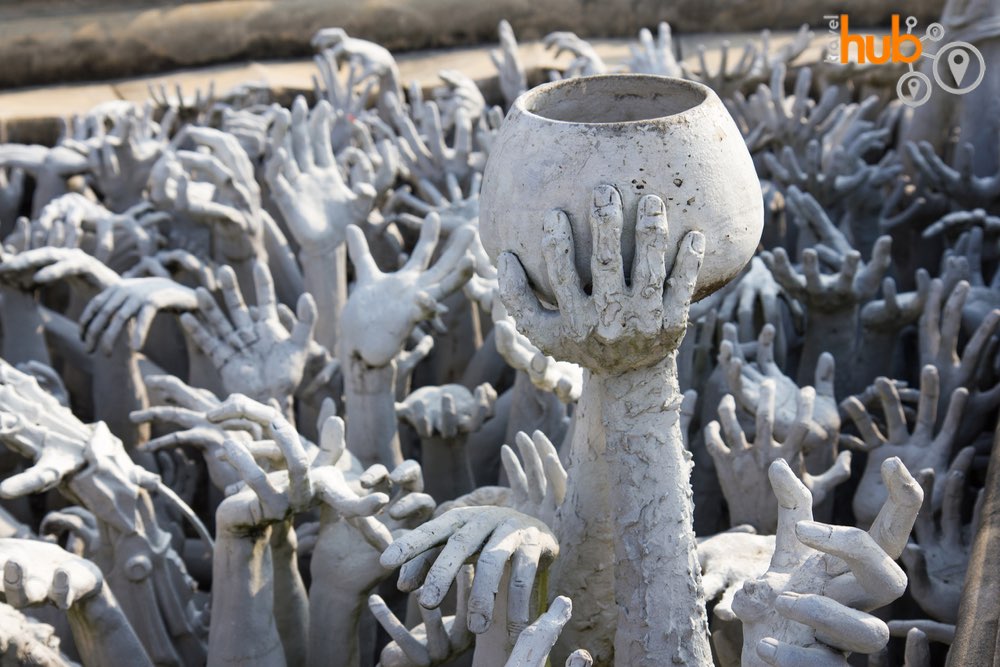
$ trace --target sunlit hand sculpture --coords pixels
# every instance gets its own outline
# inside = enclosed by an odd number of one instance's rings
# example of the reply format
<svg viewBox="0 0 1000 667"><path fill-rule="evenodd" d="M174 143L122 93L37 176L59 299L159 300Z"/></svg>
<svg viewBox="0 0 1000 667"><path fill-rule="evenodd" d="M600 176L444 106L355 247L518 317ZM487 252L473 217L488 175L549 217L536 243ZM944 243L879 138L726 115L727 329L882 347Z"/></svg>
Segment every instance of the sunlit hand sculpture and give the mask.
<svg viewBox="0 0 1000 667"><path fill-rule="evenodd" d="M610 497L615 523L615 595L619 613L615 644L616 660L629 665L710 664L707 625L693 530L689 456L681 436L676 350L686 330L690 300L709 294L736 275L748 261L759 238L763 217L759 185L738 131L714 94L704 86L658 77L627 76L572 79L537 88L517 100L493 146L484 177L480 222L484 247L498 260L500 296L520 330L547 355L580 364L602 378ZM670 531L661 530L665 520L675 525Z"/></svg>

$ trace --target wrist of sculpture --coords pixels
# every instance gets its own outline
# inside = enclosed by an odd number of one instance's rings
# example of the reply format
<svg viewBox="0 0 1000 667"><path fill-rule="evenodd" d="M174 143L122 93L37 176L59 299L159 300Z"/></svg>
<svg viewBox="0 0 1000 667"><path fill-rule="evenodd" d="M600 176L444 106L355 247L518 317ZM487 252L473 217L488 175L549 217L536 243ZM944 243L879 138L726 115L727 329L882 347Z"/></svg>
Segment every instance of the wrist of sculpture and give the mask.
<svg viewBox="0 0 1000 667"><path fill-rule="evenodd" d="M79 601L68 610L67 617L73 637L83 663L88 665L113 664L120 662L123 656L129 656L129 664L138 666L153 665L151 661L129 622L109 589L105 584L98 593L84 600Z"/></svg>
<svg viewBox="0 0 1000 667"><path fill-rule="evenodd" d="M328 659L330 646L336 647L338 656L337 664L347 667L358 667L360 663L359 635L360 622L367 607L367 598L372 590L360 591L343 590L328 578L322 581L323 590L319 594L313 589L310 602L313 606L314 611L318 609L324 611L323 618L317 618L314 612L312 617L313 631L309 633L310 648L308 652L310 657L309 665L326 664L323 660ZM311 601L313 597L317 598L316 602Z"/></svg>
<svg viewBox="0 0 1000 667"><path fill-rule="evenodd" d="M615 640L615 659L631 665L711 664L706 607L699 595L701 575L693 529L693 506L690 479L691 455L684 447L680 427L681 394L677 380L676 351L653 366L603 377L603 421L606 433L606 453L615 525L615 593L619 614ZM672 525L670 530L663 529L665 523ZM679 568L687 571L680 577Z"/></svg>
<svg viewBox="0 0 1000 667"><path fill-rule="evenodd" d="M328 261L331 255L342 249L346 248L345 242L346 238L342 234L337 238L325 239L299 245L298 258L304 262L311 259L324 259Z"/></svg>
<svg viewBox="0 0 1000 667"><path fill-rule="evenodd" d="M291 518L273 526L270 543L272 555L272 571L274 575L274 614L279 634L281 637L287 663L291 665L303 664L306 659L306 648L308 644L309 614L309 603L306 588L299 571L297 553L297 541Z"/></svg>
<svg viewBox="0 0 1000 667"><path fill-rule="evenodd" d="M798 383L802 386L811 385L814 379L813 374L820 356L824 352L830 352L835 360L842 361L852 359L857 346L858 323L860 310L856 305L849 308L830 312L810 310L799 364ZM847 389L848 377L856 370L855 365L844 363L838 370L838 397L843 390L854 394L854 389Z"/></svg>
<svg viewBox="0 0 1000 667"><path fill-rule="evenodd" d="M899 331L887 331L862 328L859 343L856 350L857 363L852 365L865 370L864 376L856 377L857 373L851 372L852 383L856 385L868 377L872 379L881 376L890 376L894 354L899 336ZM871 383L866 382L865 386Z"/></svg>
<svg viewBox="0 0 1000 667"><path fill-rule="evenodd" d="M150 453L136 451L134 447L149 440L150 424L135 424L130 417L131 411L149 408L140 365L140 354L128 344L136 324L130 321L123 329L108 355L106 363L95 364L93 378L94 414L97 419L106 423L111 431L119 437L134 460L149 469L156 470L155 457Z"/></svg>
<svg viewBox="0 0 1000 667"><path fill-rule="evenodd" d="M274 614L274 585L272 553L270 547L271 527L243 523L244 512L230 502L245 494L241 493L224 500L217 512L217 529L213 561L212 618L217 619L240 619L239 623L212 622L209 629L208 664L274 665L284 663L285 655Z"/></svg>
<svg viewBox="0 0 1000 667"><path fill-rule="evenodd" d="M391 469L403 462L403 458L399 441L395 408L395 363L379 367L368 366L357 354L346 354L342 360L346 367L344 377L345 409L348 414L357 415L348 421L346 433L347 447L366 467L379 462Z"/></svg>
<svg viewBox="0 0 1000 667"><path fill-rule="evenodd" d="M238 493L227 497L219 505L216 511L216 538L225 535L238 539L245 538L252 541L269 540L270 536L269 530L264 536L266 526L261 525L263 514L258 500L248 488Z"/></svg>
<svg viewBox="0 0 1000 667"><path fill-rule="evenodd" d="M48 365L50 357L43 333L44 327L39 303L35 291L26 292L12 287L0 286L0 324L5 332L2 343L2 358L12 365L36 359Z"/></svg>
<svg viewBox="0 0 1000 667"><path fill-rule="evenodd" d="M304 287L316 300L317 311L319 315L314 336L317 342L332 351L336 350L341 327L340 314L347 302L348 290L346 244L342 240L336 243L301 246L298 256L302 267Z"/></svg>
<svg viewBox="0 0 1000 667"><path fill-rule="evenodd" d="M422 466L425 472L425 491L439 503L457 498L476 489L471 464L465 450L465 434L449 438L432 436L421 439Z"/></svg>

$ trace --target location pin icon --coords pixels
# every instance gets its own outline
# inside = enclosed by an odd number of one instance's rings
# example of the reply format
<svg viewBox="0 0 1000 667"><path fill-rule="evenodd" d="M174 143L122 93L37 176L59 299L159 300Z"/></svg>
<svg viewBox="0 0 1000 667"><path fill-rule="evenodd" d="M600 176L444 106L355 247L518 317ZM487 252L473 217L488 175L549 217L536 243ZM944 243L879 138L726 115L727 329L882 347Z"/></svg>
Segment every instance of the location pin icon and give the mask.
<svg viewBox="0 0 1000 667"><path fill-rule="evenodd" d="M953 49L948 56L948 65L956 83L956 87L961 87L961 83L968 68L970 58L967 51L960 49Z"/></svg>
<svg viewBox="0 0 1000 667"><path fill-rule="evenodd" d="M906 83L910 93L910 97L915 100L917 99L920 85L920 81L915 78L912 78Z"/></svg>

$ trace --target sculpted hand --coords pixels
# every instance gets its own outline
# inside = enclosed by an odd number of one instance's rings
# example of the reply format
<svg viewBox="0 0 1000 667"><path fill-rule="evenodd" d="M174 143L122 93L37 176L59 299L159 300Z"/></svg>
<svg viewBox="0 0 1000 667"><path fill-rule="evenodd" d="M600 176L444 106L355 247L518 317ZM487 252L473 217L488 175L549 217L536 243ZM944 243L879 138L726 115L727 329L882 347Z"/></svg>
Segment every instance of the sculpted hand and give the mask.
<svg viewBox="0 0 1000 667"><path fill-rule="evenodd" d="M974 172L974 146L968 142L964 142L955 148L954 166L949 165L937 155L929 142L922 141L917 144L909 142L905 145L908 156L924 177L933 188L945 194L959 205L961 209L969 210L991 205L1000 195L1000 172L985 177L977 176Z"/></svg>
<svg viewBox="0 0 1000 667"><path fill-rule="evenodd" d="M263 107L259 106L245 109L237 109L226 107L222 108L221 129L227 133L235 136L250 158L255 161L263 157L269 148L269 133L283 107L276 104Z"/></svg>
<svg viewBox="0 0 1000 667"><path fill-rule="evenodd" d="M894 153L886 150L891 133L887 128L876 129L870 120L840 124L844 131L833 130L822 140L815 138L809 140L802 155L797 155L792 146L785 145L778 154L767 151L760 153L772 179L786 190L786 201L793 221L826 246L831 236L843 236L830 221L823 207L843 215L878 201L881 190L895 181L903 170ZM872 152L885 155L878 163L870 163L862 159L864 155ZM839 251L845 252L851 249L849 243Z"/></svg>
<svg viewBox="0 0 1000 667"><path fill-rule="evenodd" d="M396 99L389 99L397 103L392 106L392 121L399 134L397 142L405 171L410 181L417 182L421 179L426 179L440 186L444 185L443 176L451 173L460 181L467 181L475 172L482 172L486 157L482 152L474 150L473 141L472 122L462 107L457 108L452 116L454 128L453 137L450 146L442 122L439 107L435 102L426 102L414 111L419 115L421 127L419 131L410 116L403 112Z"/></svg>
<svg viewBox="0 0 1000 667"><path fill-rule="evenodd" d="M72 554L55 544L34 540L7 538L0 540L0 566L4 574L3 592L7 603L18 609L50 603L64 610L99 593L104 586L103 577L98 567L90 561Z"/></svg>
<svg viewBox="0 0 1000 667"><path fill-rule="evenodd" d="M502 310L502 317L507 318L506 311L497 297L498 291L498 272L487 255L478 234L470 245L474 255L475 270L468 283L463 287L463 291L470 302L476 303L485 312L493 314L495 306Z"/></svg>
<svg viewBox="0 0 1000 667"><path fill-rule="evenodd" d="M445 173L445 195L429 180L425 178L418 180L417 187L420 197L413 195L410 186L403 186L395 192L386 207L387 214L395 210L398 205L402 204L415 211L420 215L403 212L391 214L390 218L414 229L420 229L427 215L435 213L439 216L442 231L447 235L466 225L471 225L478 229L479 221L479 199L482 177L481 173L477 172L472 175L467 196L463 190L458 179L453 173Z"/></svg>
<svg viewBox="0 0 1000 667"><path fill-rule="evenodd" d="M834 264L839 263L855 249L844 234L831 219L826 209L808 191L804 192L792 184L786 192L786 205L792 219L815 248L822 261ZM809 147L814 146L818 143L813 140ZM790 146L785 149L791 153Z"/></svg>
<svg viewBox="0 0 1000 667"><path fill-rule="evenodd" d="M870 531L813 522L810 493L783 460L774 461L768 473L780 506L775 549L768 572L758 579L746 582L733 600L733 610L744 625L743 666L770 665L788 666L802 664L840 666L847 665L845 652L876 653L888 642L889 630L883 621L865 612L882 607L903 594L907 577L894 561L902 551L920 506L923 492L898 459L886 459L881 469L889 495Z"/></svg>
<svg viewBox="0 0 1000 667"><path fill-rule="evenodd" d="M508 505L518 511L541 520L553 527L555 516L566 495L568 475L559 458L558 451L544 433L536 430L530 437L525 432L517 432L515 442L524 464L506 443L501 450L501 458L511 489Z"/></svg>
<svg viewBox="0 0 1000 667"><path fill-rule="evenodd" d="M263 457L275 453L277 448L273 441L264 440L262 430L258 424L242 421L235 423L217 423L209 420L208 414L220 406L222 402L209 391L191 387L174 376L163 375L146 377L146 386L152 407L130 413L130 419L136 423L156 422L180 428L174 432L155 438L140 446L141 450L154 452L175 447L190 446L202 452L211 479L216 488L223 490L240 480L232 467L223 461L224 443L227 438L238 440L255 456Z"/></svg>
<svg viewBox="0 0 1000 667"><path fill-rule="evenodd" d="M166 113L172 110L184 121L196 121L203 120L213 105L218 99L215 92L215 80L209 82L207 89L197 87L186 94L180 83L175 83L172 92L164 82L157 85L151 84L147 86L148 97L157 107Z"/></svg>
<svg viewBox="0 0 1000 667"><path fill-rule="evenodd" d="M498 28L500 44L500 49L491 51L490 56L493 63L498 71L500 88L507 106L511 106L516 98L527 89L527 83L525 71L518 54L518 47L513 30L509 22L501 19Z"/></svg>
<svg viewBox="0 0 1000 667"><path fill-rule="evenodd" d="M169 218L166 214L154 210L149 203L141 203L119 214L113 213L104 207L77 193L69 193L48 202L35 220L18 222L13 233L4 240L4 247L10 252L21 252L48 247L65 248L81 248L102 262L114 266L131 262L154 251L158 224Z"/></svg>
<svg viewBox="0 0 1000 667"><path fill-rule="evenodd" d="M765 324L770 325L778 332L785 332L784 319L780 304L781 299L790 300L760 257L753 257L749 265L749 270L736 280L733 289L727 291L721 302L718 315L721 320L728 323L736 323L741 341L751 340L758 329L757 322L761 318ZM785 344L782 339L779 343L780 359L784 358ZM760 315L758 319L758 308Z"/></svg>
<svg viewBox="0 0 1000 667"><path fill-rule="evenodd" d="M723 94L715 82L707 83L725 98L732 98L732 103L728 107L744 134L748 148L754 153L768 148L774 150L786 145L802 153L813 138L824 138L825 133L848 115L848 106L839 101L839 92L836 86L826 86L819 101L813 101L809 94L811 86L812 72L810 68L802 68L797 75L792 95L785 94L786 64L780 61L771 68L769 85L760 85L753 93L746 96L738 90L729 95ZM753 46L748 43L739 67L750 74L744 63L753 58ZM726 77L721 67L715 79ZM729 82L721 81L721 86L727 86ZM760 80L767 80L765 72Z"/></svg>
<svg viewBox="0 0 1000 667"><path fill-rule="evenodd" d="M406 534L430 518L435 508L434 498L424 492L424 482L420 464L408 459L391 471L379 464L371 467L358 478L348 475L348 482L360 486L359 492L390 499L382 511L372 516L353 518L343 516L333 507L322 507L318 540L314 550L311 568L314 598L332 591L337 592L339 598L364 600L374 588L392 574L392 569L384 567L379 560L382 553L394 539ZM339 450L343 451L342 432L338 431ZM325 448L320 454L328 460L334 460ZM337 429L328 421L323 430ZM316 593L317 588L323 588L322 593Z"/></svg>
<svg viewBox="0 0 1000 667"><path fill-rule="evenodd" d="M723 326L724 340L720 343L719 363L725 374L728 386L740 407L753 414L759 404L763 382L774 382L775 407L774 412L774 434L780 439L786 439L797 423L799 387L796 382L784 374L774 360L775 329L769 324L765 325L757 339L756 354L754 362L748 362L743 356L742 348L736 339L736 330L730 322ZM815 376L815 397L812 418L809 422L803 449L808 452L836 442L840 431L841 421L834 393L835 361L830 353L823 353L817 362Z"/></svg>
<svg viewBox="0 0 1000 667"><path fill-rule="evenodd" d="M870 301L876 294L883 276L891 263L891 237L885 236L879 238L874 247L871 260L867 263L862 262L860 252L851 249L844 255L842 264L836 274L823 274L820 270L820 257L817 249L809 248L802 252L802 272L793 267L785 250L779 247L772 253L764 252L761 256L771 269L775 278L790 295L808 306L809 310L829 313L854 307Z"/></svg>
<svg viewBox="0 0 1000 667"><path fill-rule="evenodd" d="M102 201L113 211L123 211L143 201L143 195L153 166L168 144L171 130L176 119L176 109L167 110L159 124L153 120L153 105L147 102L141 110L135 107L115 119L111 130L99 144L91 145L88 157L91 167L90 174L95 188L102 196Z"/></svg>
<svg viewBox="0 0 1000 667"><path fill-rule="evenodd" d="M913 530L917 543L908 544L901 555L909 577L913 596L922 609L936 620L954 624L958 619L959 605L973 541L978 527L983 495L981 490L970 524L964 526L962 518L962 506L966 489L966 479L975 451L971 446L959 452L949 468L946 481L941 489L944 497L934 500L935 476L933 469L922 470L921 485L924 491L924 502ZM935 521L934 507L940 507L940 517Z"/></svg>
<svg viewBox="0 0 1000 667"><path fill-rule="evenodd" d="M63 178L85 172L88 168L86 147L74 142L65 142L53 147L7 143L0 146L0 166L19 169L37 179Z"/></svg>
<svg viewBox="0 0 1000 667"><path fill-rule="evenodd" d="M895 385L886 378L878 378L874 385L883 409L887 435L882 433L861 401L854 396L847 399L840 405L852 419L861 434L861 438L850 437L845 440L849 446L867 453L867 463L854 497L853 508L855 516L860 525L870 525L887 495L878 472L885 460L895 456L904 463L907 469L917 471L929 468L935 471L936 477L934 498L943 498L943 486L947 480L946 472L956 434L968 399L968 391L963 388L956 389L951 395L946 416L939 429L936 425L938 412L940 385L937 369L930 364L922 369L920 392L915 427L910 432L900 396Z"/></svg>
<svg viewBox="0 0 1000 667"><path fill-rule="evenodd" d="M533 384L538 388L555 393L562 402L569 403L577 400L582 393L583 369L576 364L556 360L552 357L545 355L525 336L517 331L515 320L509 317L501 301L497 299L492 302L493 311L494 333L497 350L507 363L514 369L527 373Z"/></svg>
<svg viewBox="0 0 1000 667"><path fill-rule="evenodd" d="M456 578L457 600L455 616L442 617L440 610L417 607L423 622L411 629L407 628L388 607L380 596L372 595L368 602L369 609L392 640L381 652L379 664L385 667L432 667L449 662L463 653L472 646L474 635L468 631L465 621L473 576L472 566L463 566Z"/></svg>
<svg viewBox="0 0 1000 667"><path fill-rule="evenodd" d="M567 596L557 596L551 603L547 611L541 615L521 633L504 667L544 667L549 664L549 654L559 637L562 630L572 615L572 602ZM591 655L586 651L577 650L567 659L566 666L581 667L592 665Z"/></svg>
<svg viewBox="0 0 1000 667"><path fill-rule="evenodd" d="M392 55L388 50L373 42L351 37L341 28L326 28L318 31L313 37L311 42L314 48L330 52L337 62L353 59L359 59L365 71L379 77L383 93L393 92L398 93L398 68Z"/></svg>
<svg viewBox="0 0 1000 667"><path fill-rule="evenodd" d="M395 133L380 118L366 117L364 123L356 119L352 125L352 135L359 148L371 163L374 173L372 184L376 193L376 199L380 201L395 184L401 167L401 158L395 142ZM372 129L379 133L377 141L372 135ZM369 130L369 122L373 128Z"/></svg>
<svg viewBox="0 0 1000 667"><path fill-rule="evenodd" d="M979 380L987 364L985 355L990 347L989 342L1000 325L1000 309L991 309L973 333L959 355L958 346L962 323L962 312L971 289L969 283L964 280L955 285L945 301L945 286L942 280L936 278L931 283L926 305L919 321L919 347L921 364L934 364L940 377L940 407L956 389L963 388L968 392L970 424L964 424L959 442L966 443L979 432L982 422L981 416L986 414L1000 404L1000 382L987 389L981 389Z"/></svg>
<svg viewBox="0 0 1000 667"><path fill-rule="evenodd" d="M88 350L92 352L100 345L105 354L110 354L118 337L128 323L135 317L135 324L129 343L134 350L141 349L157 314L162 311L181 313L196 311L199 307L195 291L168 278L154 277L121 279L106 288L89 302L80 319L82 337Z"/></svg>
<svg viewBox="0 0 1000 667"><path fill-rule="evenodd" d="M558 544L553 534L542 522L508 508L498 507L466 507L453 509L397 539L381 556L383 566L392 568L402 566L398 587L405 591L414 590L422 584L418 600L421 606L430 609L440 605L466 560L479 553L469 601L468 629L477 634L485 633L493 623L496 593L509 563L510 581L507 593L507 634L511 643L528 624L536 575L540 567L544 569L558 554ZM444 545L438 553L435 548Z"/></svg>
<svg viewBox="0 0 1000 667"><path fill-rule="evenodd" d="M774 535L758 535L751 526L739 526L706 538L700 538L698 544L698 557L702 572L702 580L707 604L717 600L713 612L716 617L725 622L737 619L732 609L733 598L745 582L757 579L764 575L774 554L775 540Z"/></svg>
<svg viewBox="0 0 1000 667"><path fill-rule="evenodd" d="M61 406L69 407L69 394L62 379L58 372L50 366L36 360L31 360L16 365L16 369L34 377L38 383L42 391L52 396Z"/></svg>
<svg viewBox="0 0 1000 667"><path fill-rule="evenodd" d="M442 116L442 129L447 130L454 126L457 113L460 109L464 112L464 116L471 122L475 123L484 112L487 107L485 100L476 82L458 70L440 70L438 75L445 85L437 87L433 90L433 96L440 109Z"/></svg>
<svg viewBox="0 0 1000 667"><path fill-rule="evenodd" d="M492 416L496 393L489 384L480 385L473 393L461 385L451 384L439 386L425 386L409 394L403 402L396 404L397 416L411 424L421 438L435 437L452 438L460 434L464 435L478 430L484 420Z"/></svg>
<svg viewBox="0 0 1000 667"><path fill-rule="evenodd" d="M966 210L955 211L945 215L925 229L922 234L924 238L929 239L939 235L963 233L967 230L979 228L982 234L993 237L1000 233L1000 217L989 215L983 208L977 208L970 211Z"/></svg>
<svg viewBox="0 0 1000 667"><path fill-rule="evenodd" d="M521 458L506 444L501 447L501 459L510 487L484 486L454 500L440 504L438 514L454 508L462 507L493 506L510 508L540 520L553 528L555 515L565 498L567 489L567 473L560 460L557 449L541 431L536 431L529 437L525 432L518 432L515 437L515 443Z"/></svg>
<svg viewBox="0 0 1000 667"><path fill-rule="evenodd" d="M465 252L474 234L474 229L464 228L455 232L433 266L431 260L437 246L440 223L437 215L430 215L421 229L420 238L409 259L401 269L392 273L383 273L376 264L360 229L351 226L347 231L348 252L355 269L357 283L343 311L340 356L342 360L357 359L372 367L385 366L400 352L416 324L424 320L435 318L440 311L439 301L459 288L472 274L472 259Z"/></svg>
<svg viewBox="0 0 1000 667"><path fill-rule="evenodd" d="M208 226L225 244L223 254L230 260L234 261L261 254L266 213L261 206L260 188L256 180L253 165L244 149L235 136L207 127L187 126L175 142L190 141L200 150L182 150L165 154L163 160L180 164L182 171L177 179L175 191L168 196L174 209Z"/></svg>
<svg viewBox="0 0 1000 667"><path fill-rule="evenodd" d="M227 319L210 293L203 288L197 288L198 314L185 313L181 318L181 324L194 342L212 362L220 374L226 390L231 393L244 393L257 400L266 401L273 398L287 405L300 382L308 355L317 315L313 298L307 293L301 295L297 307L297 316L288 328L279 316L273 281L266 265L258 263L254 267L254 279L258 302L255 311L251 311L244 301L233 271L227 267L220 270L219 281L229 315Z"/></svg>
<svg viewBox="0 0 1000 667"><path fill-rule="evenodd" d="M719 413L728 447L721 434L719 421L712 421L705 427L705 444L716 465L721 486L729 508L731 525L749 524L761 532L770 533L777 529L779 506L764 481L773 461L784 460L810 490L814 503L821 503L833 487L850 477L850 452L842 453L832 468L824 474L815 477L805 472L802 456L802 449L812 416L815 392L810 388L799 389L795 421L781 442L774 439L775 387L773 380L767 379L761 384L758 403L754 412L756 416L756 430L753 445L749 445L737 418L735 402L731 395L725 395L719 406Z"/></svg>
<svg viewBox="0 0 1000 667"><path fill-rule="evenodd" d="M861 310L861 324L867 329L878 331L898 332L907 326L918 321L925 309L925 304L929 293L931 282L928 272L923 269L918 269L916 276L917 290L899 295L894 278L886 277L882 283L882 299L868 302Z"/></svg>
<svg viewBox="0 0 1000 667"><path fill-rule="evenodd" d="M631 58L629 65L630 71L637 73L652 74L677 78L683 75L681 68L675 57L670 26L666 21L659 23L657 37L654 42L652 34L647 28L641 29L639 35L639 46L630 46Z"/></svg>
<svg viewBox="0 0 1000 667"><path fill-rule="evenodd" d="M543 43L547 49L554 50L554 56L557 58L565 52L571 55L573 59L563 72L562 78L569 78L579 76L588 76L606 73L608 68L590 43L571 32L554 32L549 34L543 39Z"/></svg>
<svg viewBox="0 0 1000 667"><path fill-rule="evenodd" d="M78 248L45 247L30 250L11 256L0 252L0 280L9 284L15 284L24 290L59 282L64 280L81 282L91 289L103 289L118 282L120 278L118 274L99 260Z"/></svg>
<svg viewBox="0 0 1000 667"><path fill-rule="evenodd" d="M9 447L32 461L32 465L28 470L6 478L0 484L0 496L7 498L19 497L52 489L87 464L84 451L93 434L90 428L81 422L52 396L42 390L36 379L2 362L0 370L0 439ZM105 426L102 432L110 436Z"/></svg>
<svg viewBox="0 0 1000 667"><path fill-rule="evenodd" d="M729 41L722 41L719 67L714 70L707 65L705 45L699 45L697 50L700 67L697 72L692 72L682 64L681 68L687 78L704 83L712 88L724 99L728 99L743 90L767 80L768 76L774 77L774 72L780 68L783 81L785 67L808 47L813 34L805 23L797 33L793 41L778 49L772 51L770 44L770 31L762 30L759 43L747 42L735 68L730 68L731 54Z"/></svg>
<svg viewBox="0 0 1000 667"><path fill-rule="evenodd" d="M226 459L237 471L248 487L228 497L219 510L218 519L228 530L238 532L251 531L260 526L286 520L323 502L341 516L352 519L371 517L390 501L385 493L359 494L348 482L343 473L335 464L344 450L342 420L332 416L328 428L335 432L335 437L325 438L327 448L310 460L310 454L298 433L277 409L256 402L240 394L235 394L206 415L211 422L220 423L232 420L249 420L261 426L264 435L274 441L281 455L285 469L268 473L255 460L251 449L233 439L226 439L223 445Z"/></svg>
<svg viewBox="0 0 1000 667"><path fill-rule="evenodd" d="M332 106L331 141L336 151L345 147L350 143L352 119L366 118L372 115L368 108L372 94L380 84L375 71L359 56L351 56L347 58L338 58L338 54L326 48L313 58L320 75L312 77L315 99L326 102ZM346 61L346 77L341 75L341 64Z"/></svg>
<svg viewBox="0 0 1000 667"><path fill-rule="evenodd" d="M296 241L302 249L312 253L327 251L344 242L346 226L364 223L371 211L376 192L369 181L358 181L349 186L334 156L331 143L332 108L328 102L320 101L310 113L304 98L299 96L293 104L289 129L282 142L276 142L275 151L267 164L266 176L278 206Z"/></svg>
<svg viewBox="0 0 1000 667"><path fill-rule="evenodd" d="M546 309L531 290L525 271L514 253L502 252L498 259L501 299L520 329L542 351L604 374L651 366L677 348L686 331L689 306L705 250L704 235L692 230L682 240L668 281L665 260L668 231L664 203L654 195L645 196L639 201L636 229L636 255L630 287L626 287L620 240L624 223L621 196L613 186L600 186L593 192L593 205L589 215L594 241L592 262L593 292L588 297L576 271L572 229L565 211L550 211L543 223L543 253L559 310Z"/></svg>
<svg viewBox="0 0 1000 667"><path fill-rule="evenodd" d="M474 474L466 448L468 434L479 430L485 420L492 416L497 394L487 382L476 388L474 394L462 385L424 386L408 395L403 402L395 404L396 415L401 420L409 423L419 436L422 463L430 475L427 492L439 501L451 500L475 488Z"/></svg>
<svg viewBox="0 0 1000 667"><path fill-rule="evenodd" d="M727 39L721 43L719 65L715 68L709 67L706 56L707 50L704 44L699 44L697 48L699 66L697 70L693 70L682 63L680 66L686 78L704 83L713 89L724 99L730 97L732 93L739 91L747 81L753 69L757 51L755 46L751 41L745 44L742 54L734 68L729 67L732 50L732 45Z"/></svg>

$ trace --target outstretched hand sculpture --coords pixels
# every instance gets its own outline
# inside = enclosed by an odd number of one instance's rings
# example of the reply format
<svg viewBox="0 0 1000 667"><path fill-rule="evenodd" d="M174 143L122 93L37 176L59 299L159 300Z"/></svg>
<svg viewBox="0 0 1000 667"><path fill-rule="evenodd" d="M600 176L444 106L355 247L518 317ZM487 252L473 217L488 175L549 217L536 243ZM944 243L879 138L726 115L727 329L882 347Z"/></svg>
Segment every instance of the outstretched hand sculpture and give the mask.
<svg viewBox="0 0 1000 667"><path fill-rule="evenodd" d="M890 631L883 621L866 613L898 598L906 588L906 576L894 561L902 552L922 501L923 491L898 459L892 458L882 464L882 477L890 493L870 531L813 522L811 494L782 459L773 463L768 473L779 503L779 522L774 554L768 571L761 578L747 582L734 598L732 608L744 625L743 665L790 665L794 664L847 665L844 652L875 653L887 643Z"/></svg>
<svg viewBox="0 0 1000 667"><path fill-rule="evenodd" d="M667 223L663 201L651 194L640 200L635 243L646 256L638 259L633 269L631 288L626 290L620 240L624 217L619 193L609 185L594 190L590 221L596 245L593 262L594 293L587 297L575 268L572 233L567 215L560 211L549 213L544 226L544 252L560 311L547 311L533 293L517 257L509 253L500 256L500 296L523 332L544 351L584 366L605 376L604 418L618 527L616 580L632 594L617 599L620 610L616 649L641 664L665 655L686 655L698 662L706 660L707 646L698 645L698 636L708 639L703 600L694 595L683 603L679 599L700 577L694 552L688 471L679 429L679 400L673 354L686 330L687 311L705 250L705 236L694 230L684 238L665 290ZM635 555L647 550L659 531L646 522L659 515L676 517L684 532L657 546L658 560L671 552L670 560L688 558L688 582L670 578L667 571ZM652 630L654 607L662 609L668 596L679 613L661 614L663 629ZM637 604L646 611L641 623L626 623L625 609L634 610ZM639 522L631 515L635 507L654 506L639 515ZM668 470L674 479L663 479Z"/></svg>
<svg viewBox="0 0 1000 667"><path fill-rule="evenodd" d="M616 528L615 547L616 602L619 612L614 648L619 659L638 666L671 660L703 665L709 661L708 631L692 526L689 454L683 449L675 352L687 329L688 308L693 298L712 292L737 273L748 259L741 244L756 244L761 223L758 183L742 181L751 163L742 142L730 146L726 139L736 139L736 128L708 89L633 77L605 77L582 89L572 79L535 90L517 100L492 151L485 176L481 221L484 246L497 255L500 297L521 332L547 355L582 365L601 379L611 511ZM712 170L676 171L672 183L654 170L679 157L680 144L649 144L648 149L663 161L654 163L624 142L669 132L697 108L721 127L722 145L734 161L736 181L729 198L745 216L723 246L707 219L714 212L681 210L664 199L669 188L691 187L688 207L716 186ZM517 143L543 132L554 132L560 137L550 145L568 166L582 159L571 151L627 155L625 164L588 163L584 177L547 183L548 192L525 191L519 177L507 172L515 161L532 159L531 150ZM652 194L618 188L604 180L644 173ZM601 102L615 95L633 96L635 109L627 113L602 109ZM667 516L679 527L670 538L655 524ZM541 235L518 218L529 213L541 217ZM682 99L672 107L657 96L670 92ZM515 195L528 198L521 207L502 198ZM703 130L699 121L686 127L695 137ZM532 236L540 240L541 252L526 245ZM590 239L590 256L580 255L584 239ZM585 199L587 206L568 208L565 203ZM595 181L588 197L580 182ZM551 36L562 48L568 37Z"/></svg>

